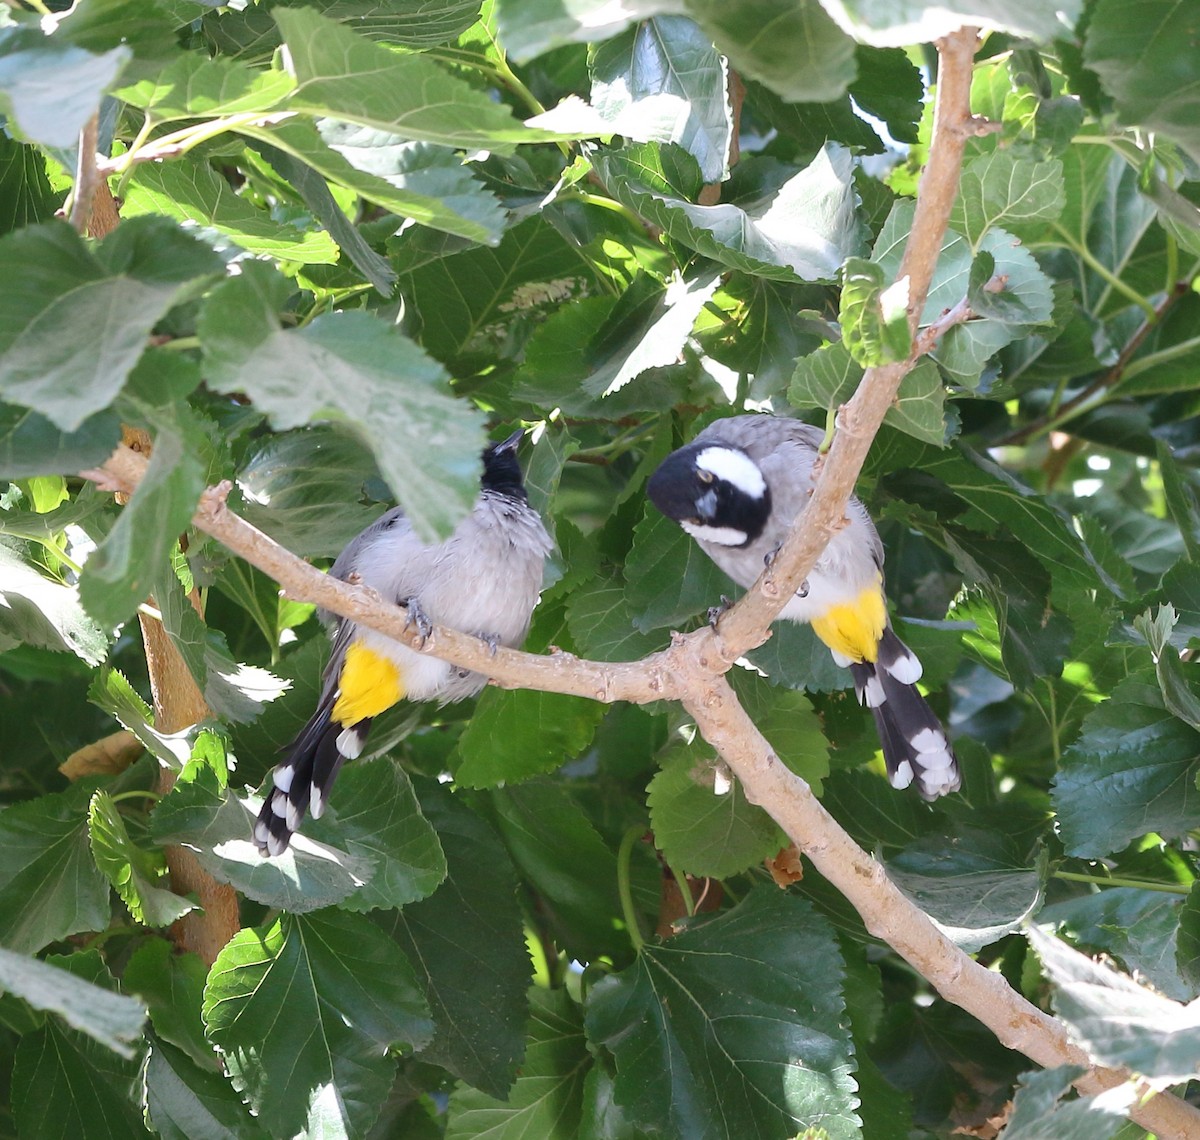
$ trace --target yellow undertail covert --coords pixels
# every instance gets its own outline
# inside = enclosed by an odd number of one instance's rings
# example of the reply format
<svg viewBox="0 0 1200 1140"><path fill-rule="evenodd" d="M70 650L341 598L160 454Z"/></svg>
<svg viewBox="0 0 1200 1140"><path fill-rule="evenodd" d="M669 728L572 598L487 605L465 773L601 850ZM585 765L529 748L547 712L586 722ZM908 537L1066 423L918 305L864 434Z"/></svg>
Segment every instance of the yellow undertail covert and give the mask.
<svg viewBox="0 0 1200 1140"><path fill-rule="evenodd" d="M339 694L332 711L332 719L342 725L348 726L378 715L406 696L398 666L390 659L374 652L358 641L348 647L339 680Z"/></svg>
<svg viewBox="0 0 1200 1140"><path fill-rule="evenodd" d="M853 601L831 607L823 616L811 620L812 628L821 641L836 653L855 662L874 662L877 656L879 640L886 625L886 609L880 583L863 589Z"/></svg>

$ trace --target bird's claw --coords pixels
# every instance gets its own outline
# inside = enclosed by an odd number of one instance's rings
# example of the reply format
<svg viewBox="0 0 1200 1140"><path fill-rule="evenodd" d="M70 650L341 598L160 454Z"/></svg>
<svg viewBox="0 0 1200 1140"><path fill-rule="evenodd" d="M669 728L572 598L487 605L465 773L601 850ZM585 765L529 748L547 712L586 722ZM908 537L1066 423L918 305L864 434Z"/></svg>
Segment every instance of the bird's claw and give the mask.
<svg viewBox="0 0 1200 1140"><path fill-rule="evenodd" d="M721 597L721 605L710 607L708 611L708 624L715 629L722 616L732 607L733 601L723 594Z"/></svg>
<svg viewBox="0 0 1200 1140"><path fill-rule="evenodd" d="M433 623L423 609L417 597L409 597L404 603L408 617L406 628L416 628L422 649L432 633L433 629Z"/></svg>
<svg viewBox="0 0 1200 1140"><path fill-rule="evenodd" d="M481 632L476 635L489 647L491 657L495 657L500 642L500 638L499 634L493 632L487 633Z"/></svg>

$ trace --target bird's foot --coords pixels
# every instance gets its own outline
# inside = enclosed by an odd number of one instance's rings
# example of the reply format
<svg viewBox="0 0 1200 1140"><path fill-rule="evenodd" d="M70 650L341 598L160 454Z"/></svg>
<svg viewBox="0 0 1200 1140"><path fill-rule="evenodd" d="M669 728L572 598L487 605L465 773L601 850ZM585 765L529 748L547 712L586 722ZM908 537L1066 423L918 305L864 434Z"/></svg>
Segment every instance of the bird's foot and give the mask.
<svg viewBox="0 0 1200 1140"><path fill-rule="evenodd" d="M415 628L420 638L420 644L422 648L432 633L433 629L433 623L423 609L418 598L414 597L406 598L403 603L407 611L408 619L406 623L406 628Z"/></svg>

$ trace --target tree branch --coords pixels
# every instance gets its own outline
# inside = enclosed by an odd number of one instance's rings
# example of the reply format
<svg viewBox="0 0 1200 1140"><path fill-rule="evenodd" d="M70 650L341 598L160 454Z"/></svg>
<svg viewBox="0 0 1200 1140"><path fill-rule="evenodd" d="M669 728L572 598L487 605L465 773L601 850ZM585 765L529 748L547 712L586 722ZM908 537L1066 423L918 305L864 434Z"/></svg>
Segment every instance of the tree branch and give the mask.
<svg viewBox="0 0 1200 1140"><path fill-rule="evenodd" d="M102 178L97 166L98 112L91 116L80 131L76 169L69 220L72 227L80 234L87 234L97 187Z"/></svg>
<svg viewBox="0 0 1200 1140"><path fill-rule="evenodd" d="M607 702L679 699L738 777L751 801L765 808L824 876L842 891L874 935L891 945L948 999L968 1010L1009 1045L1041 1064L1089 1063L1083 1052L1070 1044L1062 1025L1012 990L1001 975L985 969L960 950L889 880L882 865L857 846L813 796L807 784L783 765L739 704L723 673L728 669L709 628L673 637L671 647L636 662L607 664L560 653L543 657L500 647L492 657L486 642L439 626L423 646L404 609L384 602L373 591L329 577L289 552L225 507L228 484L207 491L193 523L281 584L288 597L317 604L456 665L484 673L509 686L580 695ZM1169 1094L1160 1094L1130 1113L1136 1121L1166 1140L1185 1140L1200 1133L1200 1113ZM83 475L112 489L133 490L145 472L146 460L124 446L100 469ZM1094 1093L1129 1079L1128 1073L1095 1067L1078 1082L1083 1091Z"/></svg>
<svg viewBox="0 0 1200 1140"><path fill-rule="evenodd" d="M915 352L907 361L867 369L853 398L840 410L838 428L813 494L777 555L750 590L720 619L716 636L720 638L719 654L730 663L762 641L763 633L809 573L827 544L843 524L845 508L874 438L905 377L918 360ZM929 160L920 181L912 230L905 248L898 276L909 279L909 325L915 339L940 252L941 245L958 187L964 149L968 138L988 128L970 114L970 90L977 31L966 27L938 42L939 71Z"/></svg>

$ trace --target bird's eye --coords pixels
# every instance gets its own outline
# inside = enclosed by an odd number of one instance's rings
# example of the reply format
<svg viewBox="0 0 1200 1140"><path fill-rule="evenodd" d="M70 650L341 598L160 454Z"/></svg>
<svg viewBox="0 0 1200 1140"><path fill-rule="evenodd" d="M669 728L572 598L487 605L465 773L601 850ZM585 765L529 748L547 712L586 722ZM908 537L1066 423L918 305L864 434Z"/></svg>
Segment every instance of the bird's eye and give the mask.
<svg viewBox="0 0 1200 1140"><path fill-rule="evenodd" d="M715 476L712 472L705 469L698 469L697 473L700 481L705 484L710 484L714 482Z"/></svg>
<svg viewBox="0 0 1200 1140"><path fill-rule="evenodd" d="M694 517L684 520L688 525L696 526L698 527L703 525L703 521L698 517Z"/></svg>

